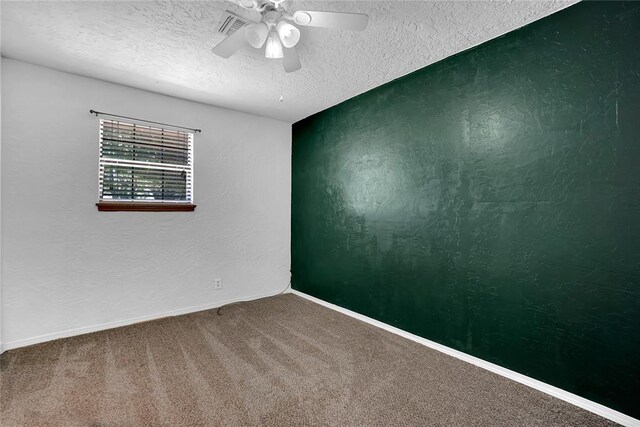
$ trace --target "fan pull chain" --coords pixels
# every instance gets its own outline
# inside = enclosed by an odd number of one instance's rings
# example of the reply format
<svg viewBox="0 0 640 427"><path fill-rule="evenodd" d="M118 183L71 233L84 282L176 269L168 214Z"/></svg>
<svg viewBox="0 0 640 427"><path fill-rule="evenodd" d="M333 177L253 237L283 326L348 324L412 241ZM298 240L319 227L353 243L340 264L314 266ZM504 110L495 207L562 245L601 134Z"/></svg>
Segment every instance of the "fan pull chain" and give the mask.
<svg viewBox="0 0 640 427"><path fill-rule="evenodd" d="M282 102L284 101L284 97L282 91L282 81L280 78L278 82L279 84L280 91L279 102L283 103ZM275 63L280 61L272 61L271 69L272 75L272 82L275 82Z"/></svg>
<svg viewBox="0 0 640 427"><path fill-rule="evenodd" d="M284 100L283 91L283 78L282 76L279 80L280 86L280 95L279 102L281 102L281 104ZM281 73L281 75L284 75L284 73Z"/></svg>

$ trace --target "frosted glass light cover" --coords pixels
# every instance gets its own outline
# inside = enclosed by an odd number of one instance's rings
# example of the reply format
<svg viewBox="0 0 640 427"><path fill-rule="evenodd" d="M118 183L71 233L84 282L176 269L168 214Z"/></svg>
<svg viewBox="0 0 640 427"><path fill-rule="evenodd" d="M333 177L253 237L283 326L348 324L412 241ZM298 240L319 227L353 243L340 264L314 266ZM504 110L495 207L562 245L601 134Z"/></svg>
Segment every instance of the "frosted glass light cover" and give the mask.
<svg viewBox="0 0 640 427"><path fill-rule="evenodd" d="M265 57L272 59L278 59L283 58L283 48L277 33L275 32L270 32L268 36L266 44Z"/></svg>
<svg viewBox="0 0 640 427"><path fill-rule="evenodd" d="M300 30L291 24L284 21L282 21L277 24L276 29L283 45L287 48L291 48L295 46L300 39Z"/></svg>
<svg viewBox="0 0 640 427"><path fill-rule="evenodd" d="M257 23L247 26L245 32L245 36L248 43L255 48L261 48L264 44L267 38L269 31L268 26L263 23Z"/></svg>

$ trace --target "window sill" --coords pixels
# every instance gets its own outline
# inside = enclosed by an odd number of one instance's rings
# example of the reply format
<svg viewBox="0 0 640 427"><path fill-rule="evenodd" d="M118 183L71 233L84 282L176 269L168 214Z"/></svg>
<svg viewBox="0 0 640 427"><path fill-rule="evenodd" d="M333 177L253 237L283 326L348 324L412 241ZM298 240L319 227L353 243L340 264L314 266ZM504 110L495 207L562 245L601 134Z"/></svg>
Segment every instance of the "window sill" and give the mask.
<svg viewBox="0 0 640 427"><path fill-rule="evenodd" d="M164 203L142 202L98 202L96 205L99 211L129 211L152 212L191 212L195 210L196 205L187 203Z"/></svg>

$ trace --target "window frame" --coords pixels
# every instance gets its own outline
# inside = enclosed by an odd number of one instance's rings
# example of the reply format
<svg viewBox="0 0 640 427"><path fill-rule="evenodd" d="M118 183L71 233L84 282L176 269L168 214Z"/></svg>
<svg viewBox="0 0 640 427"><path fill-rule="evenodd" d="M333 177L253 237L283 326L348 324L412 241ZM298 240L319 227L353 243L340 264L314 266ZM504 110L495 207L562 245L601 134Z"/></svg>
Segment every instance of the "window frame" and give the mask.
<svg viewBox="0 0 640 427"><path fill-rule="evenodd" d="M158 128L145 124L137 123L133 121L129 122L122 121L115 119L100 119L98 129L98 201L96 204L98 211L127 211L150 212L191 212L195 210L196 206L194 202L194 187L193 183L194 179L194 133L181 130L178 131L188 135L188 155L190 159L189 165L190 187L190 200L159 200L151 199L147 200L125 199L104 199L102 184L100 177L102 176L104 181L104 172L100 169L104 167L102 151L103 145L103 125L105 121L121 123L130 126L139 126L151 129L164 130L164 128ZM118 163L118 159L114 159L114 163Z"/></svg>

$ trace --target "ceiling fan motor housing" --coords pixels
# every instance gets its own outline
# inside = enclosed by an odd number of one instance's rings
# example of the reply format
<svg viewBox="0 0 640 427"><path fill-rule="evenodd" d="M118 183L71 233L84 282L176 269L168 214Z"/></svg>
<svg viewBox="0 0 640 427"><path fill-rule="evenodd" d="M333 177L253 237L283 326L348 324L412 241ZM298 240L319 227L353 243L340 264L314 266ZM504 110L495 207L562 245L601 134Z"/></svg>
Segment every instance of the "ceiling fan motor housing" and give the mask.
<svg viewBox="0 0 640 427"><path fill-rule="evenodd" d="M278 22L282 17L281 13L277 11L270 11L263 13L262 21L266 23L270 28L276 26Z"/></svg>

